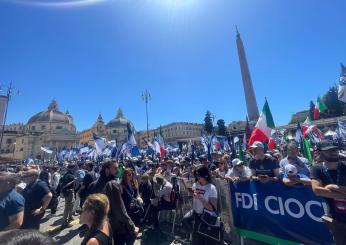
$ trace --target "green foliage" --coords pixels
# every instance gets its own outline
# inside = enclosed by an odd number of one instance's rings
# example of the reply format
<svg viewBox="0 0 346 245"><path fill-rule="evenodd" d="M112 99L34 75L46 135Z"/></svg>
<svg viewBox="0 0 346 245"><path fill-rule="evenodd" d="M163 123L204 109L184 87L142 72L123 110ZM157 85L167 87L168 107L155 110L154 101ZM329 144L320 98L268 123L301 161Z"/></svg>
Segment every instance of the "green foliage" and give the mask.
<svg viewBox="0 0 346 245"><path fill-rule="evenodd" d="M334 86L330 88L322 98L323 101L329 110L324 111L326 112L321 113L320 118L326 118L342 116L343 115L343 111L345 107L345 104L342 102L338 100L338 91L337 86Z"/></svg>
<svg viewBox="0 0 346 245"><path fill-rule="evenodd" d="M204 129L208 134L212 134L213 130L213 124L211 116L211 112L209 111L207 111L204 119Z"/></svg>
<svg viewBox="0 0 346 245"><path fill-rule="evenodd" d="M219 119L218 121L217 119L217 126L216 130L217 128L216 133L217 135L226 136L226 132L225 121L223 119Z"/></svg>

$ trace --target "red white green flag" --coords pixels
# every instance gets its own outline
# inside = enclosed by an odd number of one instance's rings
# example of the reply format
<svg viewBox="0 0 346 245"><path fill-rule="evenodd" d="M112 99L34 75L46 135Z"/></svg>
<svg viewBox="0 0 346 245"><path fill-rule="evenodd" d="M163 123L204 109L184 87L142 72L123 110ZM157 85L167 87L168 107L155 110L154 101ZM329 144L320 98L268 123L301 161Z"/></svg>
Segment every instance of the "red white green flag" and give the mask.
<svg viewBox="0 0 346 245"><path fill-rule="evenodd" d="M251 136L249 140L249 145L252 145L254 141L258 141L265 142L271 137L272 131L273 129L274 131L275 125L273 119L267 100L266 100L259 118L252 132Z"/></svg>
<svg viewBox="0 0 346 245"><path fill-rule="evenodd" d="M323 112L328 109L324 102L323 101L319 96L317 99L316 105L315 103L314 116L314 120L317 120L318 119L321 112Z"/></svg>

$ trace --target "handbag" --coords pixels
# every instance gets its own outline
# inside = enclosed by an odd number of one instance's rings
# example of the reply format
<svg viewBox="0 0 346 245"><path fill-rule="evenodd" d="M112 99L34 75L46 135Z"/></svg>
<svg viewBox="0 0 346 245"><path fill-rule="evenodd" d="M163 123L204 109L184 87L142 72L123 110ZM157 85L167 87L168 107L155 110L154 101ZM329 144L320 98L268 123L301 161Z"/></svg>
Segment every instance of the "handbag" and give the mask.
<svg viewBox="0 0 346 245"><path fill-rule="evenodd" d="M198 226L197 233L201 235L209 238L214 240L218 242L222 242L223 240L223 223L216 210L214 206L210 203L208 203L212 206L214 212L215 212L216 216L208 212L204 209L202 214L200 218L200 223Z"/></svg>

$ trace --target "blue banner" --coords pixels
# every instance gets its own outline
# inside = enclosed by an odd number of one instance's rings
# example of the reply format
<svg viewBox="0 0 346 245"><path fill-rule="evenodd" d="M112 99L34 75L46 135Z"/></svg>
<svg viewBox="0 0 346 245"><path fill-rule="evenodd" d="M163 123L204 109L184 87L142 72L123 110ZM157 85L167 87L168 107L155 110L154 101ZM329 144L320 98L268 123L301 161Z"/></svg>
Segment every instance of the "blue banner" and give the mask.
<svg viewBox="0 0 346 245"><path fill-rule="evenodd" d="M232 204L232 211L234 222L234 226L245 234L248 230L254 239L253 234L258 234L263 237L272 238L278 238L281 244L323 244L327 245L334 244L332 236L321 220L320 217L327 212L327 205L324 199L316 196L312 191L311 187L302 185L291 187L286 186L279 182L274 182L262 183L255 181L249 181L236 184L230 184Z"/></svg>

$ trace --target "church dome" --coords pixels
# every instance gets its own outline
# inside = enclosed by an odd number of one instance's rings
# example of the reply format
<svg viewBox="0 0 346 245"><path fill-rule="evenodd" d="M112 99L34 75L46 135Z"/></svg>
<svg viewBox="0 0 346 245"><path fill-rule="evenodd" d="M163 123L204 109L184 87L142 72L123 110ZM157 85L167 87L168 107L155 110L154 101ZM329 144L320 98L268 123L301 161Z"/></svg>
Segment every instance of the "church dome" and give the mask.
<svg viewBox="0 0 346 245"><path fill-rule="evenodd" d="M70 124L71 122L72 116L59 111L57 103L54 99L50 104L47 111L43 111L38 113L33 116L28 120L28 124L37 123L63 123Z"/></svg>
<svg viewBox="0 0 346 245"><path fill-rule="evenodd" d="M113 119L106 124L107 128L112 128L127 127L128 122L129 123L131 127L132 131L134 128L132 122L124 117L123 112L119 107L116 118Z"/></svg>

